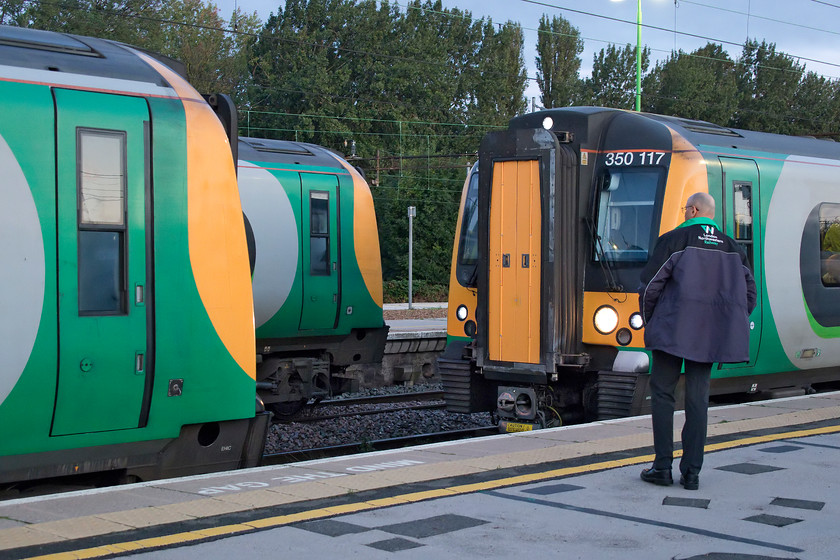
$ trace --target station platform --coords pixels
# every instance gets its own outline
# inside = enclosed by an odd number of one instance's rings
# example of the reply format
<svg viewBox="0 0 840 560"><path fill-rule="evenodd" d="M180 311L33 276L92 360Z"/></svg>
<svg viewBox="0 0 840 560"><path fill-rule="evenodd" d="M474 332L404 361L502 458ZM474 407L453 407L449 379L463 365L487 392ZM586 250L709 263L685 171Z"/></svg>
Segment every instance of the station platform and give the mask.
<svg viewBox="0 0 840 560"><path fill-rule="evenodd" d="M709 438L699 491L688 491L679 486L656 486L640 481L639 472L653 460L650 417L638 417L314 461L0 502L0 559L62 559L121 557L151 559L281 558L462 559L497 557L734 560L835 558L840 547L840 483L836 474L840 458L840 392L713 408L709 412ZM675 437L678 442L683 413L675 416Z"/></svg>

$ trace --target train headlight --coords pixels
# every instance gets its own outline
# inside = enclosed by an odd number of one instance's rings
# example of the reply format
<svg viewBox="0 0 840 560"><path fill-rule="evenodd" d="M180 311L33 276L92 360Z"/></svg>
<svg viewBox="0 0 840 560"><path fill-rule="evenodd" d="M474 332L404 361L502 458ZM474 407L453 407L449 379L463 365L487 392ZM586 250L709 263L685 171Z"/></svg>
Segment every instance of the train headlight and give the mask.
<svg viewBox="0 0 840 560"><path fill-rule="evenodd" d="M463 321L467 318L468 314L468 310L466 306L464 305L460 305L456 310L456 316L458 320Z"/></svg>
<svg viewBox="0 0 840 560"><path fill-rule="evenodd" d="M618 314L614 308L605 304L597 309L594 316L594 326L599 333L606 335L614 331L618 325Z"/></svg>
<svg viewBox="0 0 840 560"><path fill-rule="evenodd" d="M542 122L542 124L543 128L547 130L551 130L553 126L553 119L550 117L545 117Z"/></svg>
<svg viewBox="0 0 840 560"><path fill-rule="evenodd" d="M629 319L629 324L632 329L637 330L641 329L644 325L643 318L640 313L636 312L631 315Z"/></svg>

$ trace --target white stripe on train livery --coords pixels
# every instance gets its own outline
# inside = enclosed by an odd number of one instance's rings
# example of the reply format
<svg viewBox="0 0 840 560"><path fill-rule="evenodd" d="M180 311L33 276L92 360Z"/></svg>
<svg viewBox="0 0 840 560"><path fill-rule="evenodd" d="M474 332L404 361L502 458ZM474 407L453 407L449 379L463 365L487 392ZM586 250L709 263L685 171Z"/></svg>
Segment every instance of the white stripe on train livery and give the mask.
<svg viewBox="0 0 840 560"><path fill-rule="evenodd" d="M840 192L837 185L837 161L803 156L790 156L785 162L772 195L767 215L764 247L772 248L773 256L764 260L768 298L779 337L785 353L790 361L798 368L808 369L837 364L840 359L840 338L822 338L815 333L807 316L799 264L803 232L808 218L813 209L823 203L840 203ZM820 354L808 360L799 360L797 354L806 348L820 348Z"/></svg>
<svg viewBox="0 0 840 560"><path fill-rule="evenodd" d="M0 239L7 241L0 244L0 286L5 287L0 293L0 353L3 363L0 367L0 405L5 400L19 379L30 357L39 328L45 293L45 259L41 227L34 200L22 169L5 140L0 135L0 167L4 172L3 185L0 189Z"/></svg>
<svg viewBox="0 0 840 560"><path fill-rule="evenodd" d="M258 241L253 279L255 326L259 327L271 319L284 304L293 286L298 264L299 229L291 203L283 186L273 174L256 164L239 160L239 185L248 184L248 189L240 189L240 197L243 209Z"/></svg>

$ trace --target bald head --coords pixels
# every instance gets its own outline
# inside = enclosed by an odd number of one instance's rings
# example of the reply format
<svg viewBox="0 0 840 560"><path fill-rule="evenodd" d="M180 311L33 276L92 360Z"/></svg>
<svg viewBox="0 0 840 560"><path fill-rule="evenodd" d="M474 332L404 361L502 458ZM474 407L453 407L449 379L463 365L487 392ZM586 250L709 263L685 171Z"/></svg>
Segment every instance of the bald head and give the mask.
<svg viewBox="0 0 840 560"><path fill-rule="evenodd" d="M686 207L693 207L696 211L693 217L704 217L713 219L715 215L715 200L708 194L703 192L699 192L689 196Z"/></svg>

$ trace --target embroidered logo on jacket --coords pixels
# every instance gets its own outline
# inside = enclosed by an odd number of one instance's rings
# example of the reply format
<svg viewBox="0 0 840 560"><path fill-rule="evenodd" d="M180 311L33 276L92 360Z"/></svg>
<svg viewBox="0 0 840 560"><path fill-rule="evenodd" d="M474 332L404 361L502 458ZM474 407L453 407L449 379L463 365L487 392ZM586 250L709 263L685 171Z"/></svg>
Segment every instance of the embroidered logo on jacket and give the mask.
<svg viewBox="0 0 840 560"><path fill-rule="evenodd" d="M716 231L714 226L708 225L704 225L702 226L704 233L702 236L698 236L698 240L703 241L704 244L709 245L718 245L724 242L722 239L716 235Z"/></svg>

